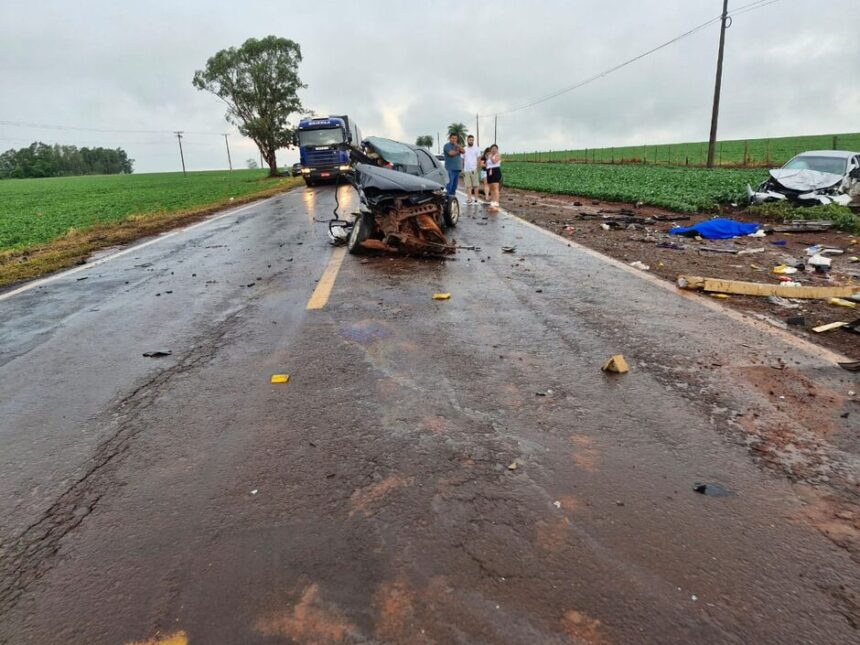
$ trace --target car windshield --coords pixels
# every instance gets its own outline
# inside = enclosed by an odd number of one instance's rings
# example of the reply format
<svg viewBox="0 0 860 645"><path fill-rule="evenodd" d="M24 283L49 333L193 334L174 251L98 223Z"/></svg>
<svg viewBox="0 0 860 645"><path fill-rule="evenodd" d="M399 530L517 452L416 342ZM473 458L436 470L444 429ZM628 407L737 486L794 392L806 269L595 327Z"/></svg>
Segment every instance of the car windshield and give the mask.
<svg viewBox="0 0 860 645"><path fill-rule="evenodd" d="M801 155L796 157L784 165L782 168L796 170L810 170L841 175L845 174L846 166L846 159L836 157L805 155Z"/></svg>
<svg viewBox="0 0 860 645"><path fill-rule="evenodd" d="M299 137L299 144L302 146L328 146L343 143L344 139L343 132L339 126L333 128L329 128L309 130L300 130L298 135Z"/></svg>
<svg viewBox="0 0 860 645"><path fill-rule="evenodd" d="M418 166L418 160L416 152L404 144L388 139L373 137L369 137L366 141L376 153L386 161L392 164L402 166Z"/></svg>

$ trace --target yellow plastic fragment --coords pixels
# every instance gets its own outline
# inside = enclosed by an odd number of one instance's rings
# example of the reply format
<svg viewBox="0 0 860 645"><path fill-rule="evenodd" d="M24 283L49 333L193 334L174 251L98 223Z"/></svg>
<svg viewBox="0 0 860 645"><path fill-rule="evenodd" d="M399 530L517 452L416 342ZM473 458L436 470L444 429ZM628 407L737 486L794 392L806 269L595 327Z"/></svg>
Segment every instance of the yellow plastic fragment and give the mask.
<svg viewBox="0 0 860 645"><path fill-rule="evenodd" d="M627 373L629 369L627 362L621 354L617 355L613 355L601 368L603 371L619 373Z"/></svg>
<svg viewBox="0 0 860 645"><path fill-rule="evenodd" d="M289 382L289 374L272 374L270 381L273 384L281 384Z"/></svg>
<svg viewBox="0 0 860 645"><path fill-rule="evenodd" d="M836 297L828 299L828 304L849 308L856 308L856 303L851 301Z"/></svg>
<svg viewBox="0 0 860 645"><path fill-rule="evenodd" d="M435 300L447 300L451 298L451 294L449 293L434 293L432 297Z"/></svg>
<svg viewBox="0 0 860 645"><path fill-rule="evenodd" d="M713 293L712 292L711 297L718 299L729 299L730 297L729 295L722 293Z"/></svg>
<svg viewBox="0 0 860 645"><path fill-rule="evenodd" d="M792 274L797 273L798 270L796 268L788 266L784 264L780 264L772 269L773 274Z"/></svg>

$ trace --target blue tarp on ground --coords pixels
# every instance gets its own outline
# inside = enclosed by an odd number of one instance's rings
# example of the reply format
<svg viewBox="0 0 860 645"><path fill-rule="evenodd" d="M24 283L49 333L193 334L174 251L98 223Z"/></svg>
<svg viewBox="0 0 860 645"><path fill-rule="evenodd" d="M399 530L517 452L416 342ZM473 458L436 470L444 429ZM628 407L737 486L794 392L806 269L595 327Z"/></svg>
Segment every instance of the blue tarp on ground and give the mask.
<svg viewBox="0 0 860 645"><path fill-rule="evenodd" d="M704 221L689 227L676 227L669 231L670 235L682 235L689 236L698 235L706 239L728 239L755 233L760 226L759 224L750 224L739 222L729 219L718 218Z"/></svg>

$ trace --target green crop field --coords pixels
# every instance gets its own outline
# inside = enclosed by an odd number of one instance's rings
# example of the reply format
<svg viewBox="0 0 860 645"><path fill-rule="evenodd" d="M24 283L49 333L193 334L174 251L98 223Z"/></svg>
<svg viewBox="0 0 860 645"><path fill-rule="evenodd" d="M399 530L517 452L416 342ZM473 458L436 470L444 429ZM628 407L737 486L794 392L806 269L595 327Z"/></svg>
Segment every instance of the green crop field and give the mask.
<svg viewBox="0 0 860 645"><path fill-rule="evenodd" d="M178 213L205 206L229 203L231 197L238 199L257 193L297 184L296 179L268 179L264 170L238 170L234 171L191 172L185 177L180 173L96 176L38 179L10 179L0 181L0 251L19 250L47 243L74 231L81 231L93 226L123 222L133 216L144 216L150 214Z"/></svg>
<svg viewBox="0 0 860 645"><path fill-rule="evenodd" d="M762 169L708 169L643 165L571 164L552 163L542 164L506 161L504 165L504 184L509 187L555 193L570 194L616 201L637 202L683 211L714 210L719 204L739 201L745 198L747 184L757 185L768 176Z"/></svg>
<svg viewBox="0 0 860 645"><path fill-rule="evenodd" d="M515 153L506 155L506 160L515 161L605 163L640 163L660 165L681 165L702 166L706 164L708 142L683 143L619 147L610 147ZM860 151L860 133L835 134L742 140L730 140L718 142L715 158L716 165L739 166L758 166L765 167L780 166L798 153L808 150L837 149Z"/></svg>

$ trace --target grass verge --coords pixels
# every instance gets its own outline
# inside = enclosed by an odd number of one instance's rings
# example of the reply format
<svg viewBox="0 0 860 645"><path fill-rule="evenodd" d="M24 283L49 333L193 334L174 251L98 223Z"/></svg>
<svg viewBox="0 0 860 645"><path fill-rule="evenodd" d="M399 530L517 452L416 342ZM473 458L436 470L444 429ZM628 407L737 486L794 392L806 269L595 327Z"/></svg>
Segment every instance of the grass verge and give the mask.
<svg viewBox="0 0 860 645"><path fill-rule="evenodd" d="M86 225L81 228L71 227L64 233L43 242L18 243L15 247L0 251L0 287L40 276L57 270L84 263L89 255L98 250L131 242L140 238L153 235L200 220L217 211L275 195L300 185L302 178L259 179L255 177L253 183L238 190L228 191L242 194L231 195L223 194L206 202L206 195L197 196L203 202L185 206L181 198L178 203L165 207L159 203L140 204L141 212L124 214ZM79 204L70 199L66 209L72 210ZM6 180L0 188L11 183L30 180ZM25 224L24 233L30 233ZM55 180L35 180L49 182Z"/></svg>

